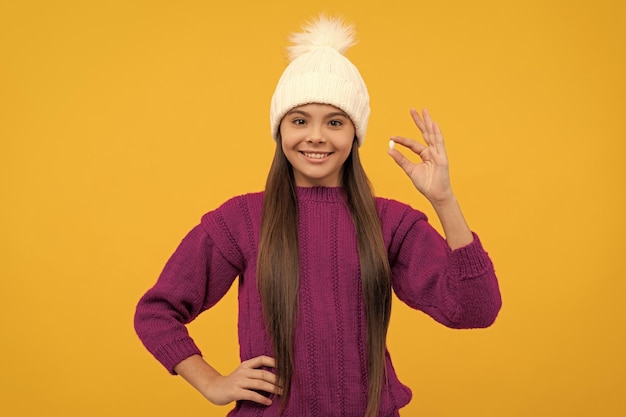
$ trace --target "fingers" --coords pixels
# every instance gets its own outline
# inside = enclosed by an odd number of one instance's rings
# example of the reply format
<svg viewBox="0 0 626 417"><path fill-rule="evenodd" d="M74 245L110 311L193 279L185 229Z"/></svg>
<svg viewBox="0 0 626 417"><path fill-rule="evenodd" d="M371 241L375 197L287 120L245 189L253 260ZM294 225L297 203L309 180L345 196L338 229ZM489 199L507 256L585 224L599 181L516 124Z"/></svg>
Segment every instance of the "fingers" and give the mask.
<svg viewBox="0 0 626 417"><path fill-rule="evenodd" d="M413 169L415 165L401 153L396 150L389 150L388 153L400 167L404 170L406 174L410 176Z"/></svg>
<svg viewBox="0 0 626 417"><path fill-rule="evenodd" d="M264 355L262 355L250 359L243 362L240 364L250 368L257 368L266 367L275 368L275 359Z"/></svg>
<svg viewBox="0 0 626 417"><path fill-rule="evenodd" d="M282 390L275 383L276 379L268 376L269 375L258 374L256 375L250 375L240 381L240 393L237 397L237 399L254 401L262 404L269 405L272 403L271 399L262 394L266 393L278 395L282 395ZM271 373L264 371L259 371L259 372L271 375Z"/></svg>
<svg viewBox="0 0 626 417"><path fill-rule="evenodd" d="M423 109L421 114L416 110L412 108L410 113L424 140L425 145L418 142L412 139L397 136L391 137L391 140L404 146L420 156L424 161L424 158L433 158L437 160L446 160L446 154L443 136L438 124L433 121L427 109ZM393 155L393 150L390 148L389 154Z"/></svg>
<svg viewBox="0 0 626 417"><path fill-rule="evenodd" d="M277 387L277 379L276 375L269 371L262 369L258 369L264 367L271 368L275 368L275 361L273 358L266 356L259 356L243 362L239 367L249 369L248 376L253 379L261 380L266 381Z"/></svg>
<svg viewBox="0 0 626 417"><path fill-rule="evenodd" d="M426 131L427 130L427 126L425 121L420 115L418 111L413 108L410 109L410 114L411 116L418 128L422 133ZM426 109L423 110L423 112L426 112L427 115Z"/></svg>
<svg viewBox="0 0 626 417"><path fill-rule="evenodd" d="M428 147L412 139L398 136L391 137L392 141L405 147L409 149L418 155L422 153L422 152ZM389 151L390 155L393 151L399 153L396 149Z"/></svg>
<svg viewBox="0 0 626 417"><path fill-rule="evenodd" d="M272 393L278 394L280 390L277 379L276 375L268 371L260 369L249 369L244 372L244 376L249 382L248 388L266 391Z"/></svg>
<svg viewBox="0 0 626 417"><path fill-rule="evenodd" d="M410 113L415 123L422 133L432 133L434 130L434 126L433 128L434 123L427 109L422 109L422 115L420 116L419 112L413 108L411 108Z"/></svg>
<svg viewBox="0 0 626 417"><path fill-rule="evenodd" d="M264 405L268 406L272 404L271 399L257 392L250 389L243 389L240 396L239 394L236 399L237 401L242 400L250 401L258 403Z"/></svg>
<svg viewBox="0 0 626 417"><path fill-rule="evenodd" d="M443 195L448 195L450 188L449 182L448 163L442 133L437 123L433 121L429 113L425 108L421 113L411 108L410 113L413 120L423 137L423 143L406 137L396 136L391 138L394 144L398 144L412 151L420 157L421 162L413 162L402 154L397 146L390 146L388 153L400 167L409 177L419 192L426 196L429 200L438 199Z"/></svg>
<svg viewBox="0 0 626 417"><path fill-rule="evenodd" d="M443 143L443 138L441 132L437 123L433 121L427 109L423 109L421 117L417 110L412 108L410 111L411 116L422 135L426 143L430 146L434 145L437 146Z"/></svg>
<svg viewBox="0 0 626 417"><path fill-rule="evenodd" d="M265 405L269 405L273 402L268 398L260 393L259 391L278 395L282 395L282 390L278 383L276 375L264 369L258 369L264 367L275 368L275 360L267 356L259 356L242 362L238 368L231 376L236 378L239 382L237 384L241 390L237 399L253 401Z"/></svg>

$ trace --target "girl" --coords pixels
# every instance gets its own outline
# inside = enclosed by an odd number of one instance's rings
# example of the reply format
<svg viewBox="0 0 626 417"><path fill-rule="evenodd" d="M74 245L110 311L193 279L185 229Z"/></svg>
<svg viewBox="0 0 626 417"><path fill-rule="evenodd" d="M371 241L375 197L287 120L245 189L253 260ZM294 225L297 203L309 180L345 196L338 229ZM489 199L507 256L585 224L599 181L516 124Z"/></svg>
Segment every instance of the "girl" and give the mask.
<svg viewBox="0 0 626 417"><path fill-rule="evenodd" d="M395 416L410 401L411 391L398 380L385 344L393 290L399 299L451 328L487 327L493 323L502 304L491 260L467 225L450 186L447 159L442 134L427 112L410 111L426 145L404 137L391 138L389 154L434 207L444 230L445 240L428 223L425 215L399 202L374 197L359 158L359 149L364 139L370 110L368 91L356 67L342 55L354 42L353 28L338 20L321 17L292 38L291 61L279 81L271 101L270 118L276 149L264 192L237 196L203 217L199 225L190 231L167 263L157 283L140 299L135 316L135 328L145 347L173 374L179 374L214 404L237 403L229 416ZM219 301L239 276L239 336L241 365L231 373L224 376L206 362L184 326ZM413 163L392 147L398 143L419 155L421 163Z"/></svg>

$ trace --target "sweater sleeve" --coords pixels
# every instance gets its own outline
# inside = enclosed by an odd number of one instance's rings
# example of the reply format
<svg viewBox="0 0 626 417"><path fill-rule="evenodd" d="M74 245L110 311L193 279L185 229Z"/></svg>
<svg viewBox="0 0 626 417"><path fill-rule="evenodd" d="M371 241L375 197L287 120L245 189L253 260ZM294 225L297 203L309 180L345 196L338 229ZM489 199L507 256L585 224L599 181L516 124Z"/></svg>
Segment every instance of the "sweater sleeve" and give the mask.
<svg viewBox="0 0 626 417"><path fill-rule="evenodd" d="M167 262L155 285L141 298L137 306L134 319L135 329L144 346L170 373L174 374L174 367L183 360L195 354L201 354L200 350L188 333L186 325L193 320L202 312L216 304L226 293L241 270L241 266L224 256L216 241L201 223L190 231Z"/></svg>
<svg viewBox="0 0 626 417"><path fill-rule="evenodd" d="M390 245L390 260L392 271L392 284L395 292L399 299L411 307L422 311L449 328L481 328L490 326L494 322L501 307L501 297L497 280L492 262L482 246L478 237L475 233L473 242L461 248L451 250L442 236L429 224L425 215L412 209L407 209L399 216Z"/></svg>

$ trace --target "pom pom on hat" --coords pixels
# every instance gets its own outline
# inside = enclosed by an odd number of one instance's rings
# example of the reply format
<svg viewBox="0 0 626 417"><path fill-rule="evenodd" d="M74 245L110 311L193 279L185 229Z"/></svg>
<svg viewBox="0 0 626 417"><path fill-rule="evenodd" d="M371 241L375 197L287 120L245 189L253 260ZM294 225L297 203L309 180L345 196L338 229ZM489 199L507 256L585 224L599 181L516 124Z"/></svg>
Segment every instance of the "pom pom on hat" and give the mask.
<svg viewBox="0 0 626 417"><path fill-rule="evenodd" d="M321 47L329 47L335 49L342 55L352 46L356 43L355 38L355 31L352 25L345 24L342 20L336 19L330 19L321 14L317 21L310 22L303 27L303 32L292 34L289 39L294 44L287 48L289 60L293 61L301 55L311 52Z"/></svg>
<svg viewBox="0 0 626 417"><path fill-rule="evenodd" d="M348 48L356 43L354 27L337 18L328 18L322 15L318 19L305 25L302 32L293 34L290 38L293 45L288 48L289 64L281 76L271 101L270 116L272 135L275 140L278 139L280 122L286 113L294 107L311 103L330 104L346 112L354 124L359 145L363 144L370 112L368 90L357 68L343 55Z"/></svg>

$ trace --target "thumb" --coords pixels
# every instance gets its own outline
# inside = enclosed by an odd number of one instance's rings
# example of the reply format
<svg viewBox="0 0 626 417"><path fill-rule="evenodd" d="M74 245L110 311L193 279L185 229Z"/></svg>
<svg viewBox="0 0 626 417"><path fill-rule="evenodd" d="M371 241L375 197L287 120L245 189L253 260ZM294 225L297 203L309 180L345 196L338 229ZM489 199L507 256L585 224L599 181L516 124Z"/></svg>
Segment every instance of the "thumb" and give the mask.
<svg viewBox="0 0 626 417"><path fill-rule="evenodd" d="M388 153L395 162L403 169L406 174L410 176L411 173L414 167L414 164L400 152L394 149L389 149Z"/></svg>

